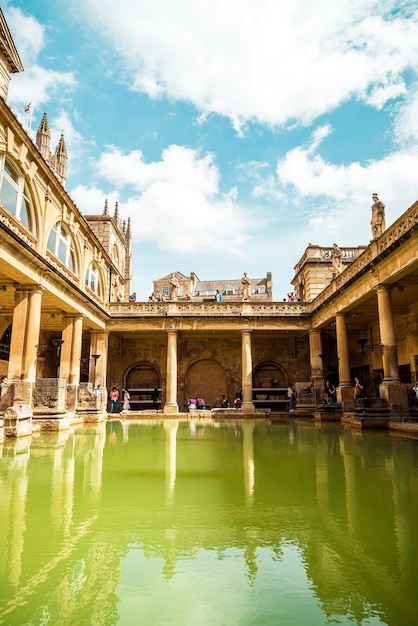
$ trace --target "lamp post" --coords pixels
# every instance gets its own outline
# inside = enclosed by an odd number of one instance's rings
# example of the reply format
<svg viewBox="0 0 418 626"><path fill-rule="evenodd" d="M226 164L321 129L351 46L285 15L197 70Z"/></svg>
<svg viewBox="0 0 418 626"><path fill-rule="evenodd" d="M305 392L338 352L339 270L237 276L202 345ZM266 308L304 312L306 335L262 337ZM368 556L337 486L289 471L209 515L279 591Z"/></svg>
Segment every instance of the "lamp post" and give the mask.
<svg viewBox="0 0 418 626"><path fill-rule="evenodd" d="M95 379L96 373L96 367L97 361L100 357L102 355L98 354L92 354L91 357L93 360L93 386L94 390L96 387L96 383Z"/></svg>
<svg viewBox="0 0 418 626"><path fill-rule="evenodd" d="M53 339L52 342L56 348L56 354L58 358L57 377L58 380L60 376L60 354L62 346L64 342L64 340L60 339Z"/></svg>

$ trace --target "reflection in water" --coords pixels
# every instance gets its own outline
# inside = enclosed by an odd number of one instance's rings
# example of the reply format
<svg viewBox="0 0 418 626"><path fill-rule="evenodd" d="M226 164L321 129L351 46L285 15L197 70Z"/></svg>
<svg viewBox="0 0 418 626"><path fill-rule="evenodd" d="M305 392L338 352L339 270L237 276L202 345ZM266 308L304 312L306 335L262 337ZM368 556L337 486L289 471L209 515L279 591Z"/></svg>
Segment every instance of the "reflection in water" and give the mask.
<svg viewBox="0 0 418 626"><path fill-rule="evenodd" d="M418 572L418 541L415 530L418 511L417 441L379 433L352 432L333 425L318 427L310 423L273 424L253 421L194 424L172 420L141 423L117 419L105 425L79 427L62 434L52 433L4 443L0 460L0 548L4 557L0 562L0 624L244 624L367 624L410 625L418 613L415 589Z"/></svg>

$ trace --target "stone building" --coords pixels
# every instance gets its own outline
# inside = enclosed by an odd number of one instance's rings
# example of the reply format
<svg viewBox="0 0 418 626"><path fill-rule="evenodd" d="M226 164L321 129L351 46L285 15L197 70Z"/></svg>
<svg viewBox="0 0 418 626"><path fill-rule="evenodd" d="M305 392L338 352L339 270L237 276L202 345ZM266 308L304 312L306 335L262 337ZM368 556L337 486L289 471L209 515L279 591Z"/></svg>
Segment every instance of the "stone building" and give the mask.
<svg viewBox="0 0 418 626"><path fill-rule="evenodd" d="M243 295L243 288L242 279L236 279L226 280L224 279L201 281L193 271L188 277L177 271L163 277L154 281L154 288L153 293L157 300L163 295L166 300L170 299L171 288L170 281L174 277L177 282L177 299L185 301L192 299L195 301L209 301L214 300L217 293L222 295L222 301L232 301L241 300ZM251 299L255 301L272 301L272 275L269 271L265 278L249 278L250 284Z"/></svg>
<svg viewBox="0 0 418 626"><path fill-rule="evenodd" d="M369 395L386 402L392 418L410 418L415 408L408 392L418 377L418 207L417 202L380 234L373 222L371 244L355 248L321 247L309 244L295 268L293 282L296 300L291 302L272 301L272 276L250 280L245 298L242 280L201 281L193 272L188 277L176 271L154 282L154 291L164 292L172 279L175 297L155 302L130 302L131 278L131 224L120 222L118 205L110 216L107 202L100 215L84 215L65 190L67 155L63 136L53 154L50 150L47 115L43 118L34 144L6 102L10 75L23 69L9 31L0 10L0 274L0 375L8 377L1 387L0 410L22 404L29 406L40 423L49 428L66 428L74 419L97 420L105 418L108 389L114 386L131 390L132 410L158 410L170 417L184 410L190 395L201 395L209 407L216 407L223 393L231 400L241 393L243 415L256 415L255 410L287 411L286 385L292 381L299 392L296 414L313 415L322 398L325 378L336 382L340 411L347 416L355 410L352 386L355 375L363 378ZM216 289L223 293L222 303L214 300Z"/></svg>

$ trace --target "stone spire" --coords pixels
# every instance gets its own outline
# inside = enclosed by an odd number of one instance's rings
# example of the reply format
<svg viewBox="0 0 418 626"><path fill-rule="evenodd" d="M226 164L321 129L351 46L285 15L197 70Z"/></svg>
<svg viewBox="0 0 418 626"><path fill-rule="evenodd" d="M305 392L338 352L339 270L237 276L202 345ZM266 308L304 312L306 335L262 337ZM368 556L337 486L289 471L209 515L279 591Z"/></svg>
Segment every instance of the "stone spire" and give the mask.
<svg viewBox="0 0 418 626"><path fill-rule="evenodd" d="M110 215L109 214L108 209L108 199L105 199L103 215L106 216Z"/></svg>
<svg viewBox="0 0 418 626"><path fill-rule="evenodd" d="M126 238L127 240L131 239L132 235L131 230L131 220L129 216L128 218L126 232Z"/></svg>
<svg viewBox="0 0 418 626"><path fill-rule="evenodd" d="M55 159L55 166L56 172L62 183L64 185L66 178L66 171L67 167L68 155L63 134L62 133L59 142L56 148L54 157Z"/></svg>
<svg viewBox="0 0 418 626"><path fill-rule="evenodd" d="M51 136L46 112L44 112L41 122L36 135L36 145L44 159L49 163L51 158L50 146Z"/></svg>
<svg viewBox="0 0 418 626"><path fill-rule="evenodd" d="M117 225L118 223L119 225L119 206L117 201L115 204L114 219Z"/></svg>

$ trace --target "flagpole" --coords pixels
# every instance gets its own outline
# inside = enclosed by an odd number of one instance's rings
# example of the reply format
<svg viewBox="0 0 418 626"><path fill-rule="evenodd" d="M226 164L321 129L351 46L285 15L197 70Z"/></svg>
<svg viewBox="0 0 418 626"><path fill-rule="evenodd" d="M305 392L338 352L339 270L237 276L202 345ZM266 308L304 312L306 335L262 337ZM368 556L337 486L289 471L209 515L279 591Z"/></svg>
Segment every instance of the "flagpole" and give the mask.
<svg viewBox="0 0 418 626"><path fill-rule="evenodd" d="M31 133L32 125L32 118L33 120L32 111L32 103L33 99L31 99L31 100L26 106L24 109L25 114L26 113L29 113L30 117L29 118L29 126L28 130L30 136Z"/></svg>

